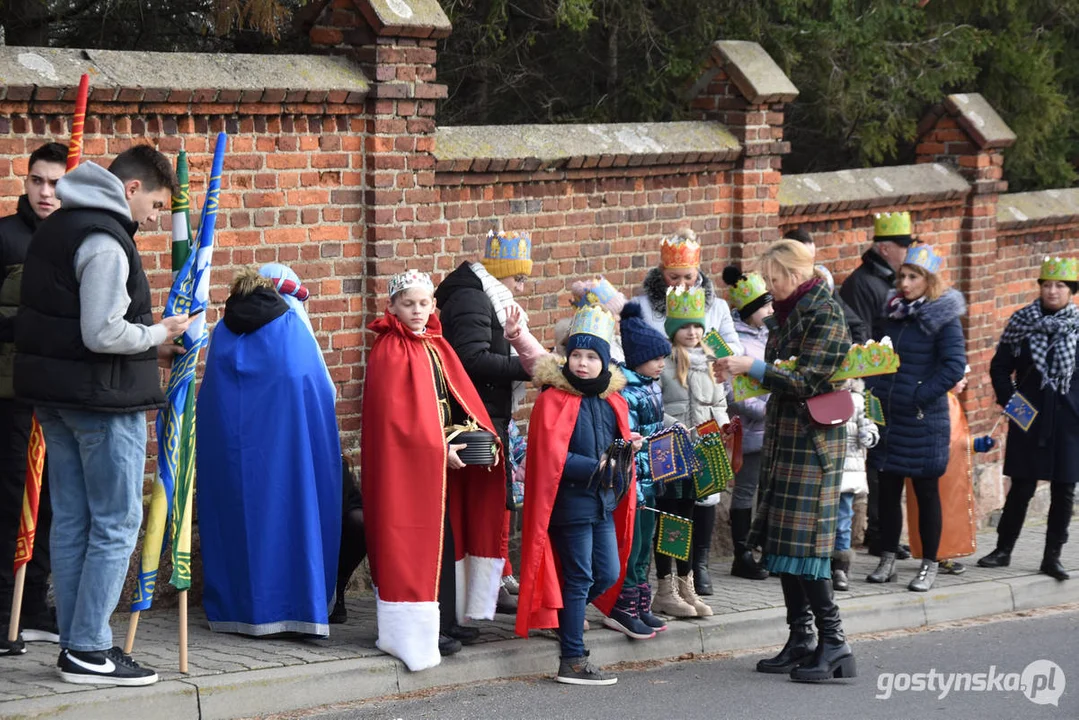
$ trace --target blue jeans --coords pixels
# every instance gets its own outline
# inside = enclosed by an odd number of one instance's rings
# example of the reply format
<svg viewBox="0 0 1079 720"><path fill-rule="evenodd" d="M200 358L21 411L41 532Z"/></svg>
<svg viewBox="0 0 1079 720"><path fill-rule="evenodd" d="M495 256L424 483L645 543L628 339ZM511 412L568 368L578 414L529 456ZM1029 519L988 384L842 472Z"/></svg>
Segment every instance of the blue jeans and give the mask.
<svg viewBox="0 0 1079 720"><path fill-rule="evenodd" d="M851 492L842 492L840 496L837 519L837 530L834 548L835 551L844 551L850 549L851 545L851 535L854 512L853 507L855 493Z"/></svg>
<svg viewBox="0 0 1079 720"><path fill-rule="evenodd" d="M579 658L584 656L583 629L586 605L617 583L620 572L618 550L613 519L609 514L606 518L588 523L549 526L549 534L553 548L558 555L562 571L562 595L563 607L559 612L559 632L561 639L561 658Z"/></svg>
<svg viewBox="0 0 1079 720"><path fill-rule="evenodd" d="M52 499L53 521L51 539L52 567L61 647L79 651L106 650L114 646L109 620L118 602L142 520L144 471L147 439L146 412L111 413L38 407L37 416L44 433L49 456L49 479Z"/></svg>

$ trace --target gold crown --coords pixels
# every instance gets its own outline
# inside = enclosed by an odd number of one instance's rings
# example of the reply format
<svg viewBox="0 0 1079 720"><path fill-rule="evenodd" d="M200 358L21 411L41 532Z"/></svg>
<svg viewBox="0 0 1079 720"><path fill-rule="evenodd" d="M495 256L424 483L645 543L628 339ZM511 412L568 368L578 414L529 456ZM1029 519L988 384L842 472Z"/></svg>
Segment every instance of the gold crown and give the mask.
<svg viewBox="0 0 1079 720"><path fill-rule="evenodd" d="M1039 280L1044 281L1076 282L1079 281L1079 260L1074 258L1046 257L1042 264Z"/></svg>
<svg viewBox="0 0 1079 720"><path fill-rule="evenodd" d="M695 240L695 234L690 230L683 230L668 238L662 239L660 243L661 265L666 269L694 269L700 266L701 245Z"/></svg>
<svg viewBox="0 0 1079 720"><path fill-rule="evenodd" d="M897 212L893 213L879 213L874 216L874 232L875 238L884 238L898 236L910 236L912 233L912 227L911 216L909 212Z"/></svg>
<svg viewBox="0 0 1079 720"><path fill-rule="evenodd" d="M613 341L615 330L615 318L606 308L600 305L589 305L577 310L572 319L568 336L583 334L593 335L609 343Z"/></svg>
<svg viewBox="0 0 1079 720"><path fill-rule="evenodd" d="M766 294L767 290L764 279L759 273L751 272L746 275L730 288L729 297L736 310L740 310L750 303Z"/></svg>

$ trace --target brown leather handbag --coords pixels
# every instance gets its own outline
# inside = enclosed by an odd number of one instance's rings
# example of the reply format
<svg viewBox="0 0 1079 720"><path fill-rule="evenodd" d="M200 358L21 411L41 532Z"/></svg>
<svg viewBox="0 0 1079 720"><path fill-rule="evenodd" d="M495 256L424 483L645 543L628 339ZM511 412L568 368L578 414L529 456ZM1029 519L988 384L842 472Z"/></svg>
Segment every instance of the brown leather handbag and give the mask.
<svg viewBox="0 0 1079 720"><path fill-rule="evenodd" d="M731 418L729 423L722 426L720 430L725 448L730 462L732 471L737 474L743 466L743 452L742 448L743 434L743 427L741 418L737 416Z"/></svg>

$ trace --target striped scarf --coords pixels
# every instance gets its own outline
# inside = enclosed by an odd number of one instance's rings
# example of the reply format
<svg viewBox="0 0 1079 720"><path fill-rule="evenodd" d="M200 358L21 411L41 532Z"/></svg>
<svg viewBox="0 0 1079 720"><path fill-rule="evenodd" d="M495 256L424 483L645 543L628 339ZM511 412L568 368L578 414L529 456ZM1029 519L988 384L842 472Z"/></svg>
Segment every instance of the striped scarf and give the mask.
<svg viewBox="0 0 1079 720"><path fill-rule="evenodd" d="M1040 299L1016 312L1009 321L1001 338L1001 342L1011 344L1014 356L1020 355L1024 341L1029 345L1035 367L1042 376L1041 388L1048 386L1055 392L1067 395L1075 369L1077 342L1079 338L1079 307L1070 302L1062 309L1052 314L1044 314ZM1051 350L1052 358L1048 358Z"/></svg>

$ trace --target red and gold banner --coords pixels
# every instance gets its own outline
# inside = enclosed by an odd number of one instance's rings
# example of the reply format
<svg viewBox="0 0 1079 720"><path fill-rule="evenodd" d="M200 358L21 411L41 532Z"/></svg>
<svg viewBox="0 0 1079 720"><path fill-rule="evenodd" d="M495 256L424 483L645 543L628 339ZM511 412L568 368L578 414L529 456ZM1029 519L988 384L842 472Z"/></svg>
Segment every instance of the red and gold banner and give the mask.
<svg viewBox="0 0 1079 720"><path fill-rule="evenodd" d="M83 74L81 78L76 99L75 111L72 123L72 134L69 144L69 150L67 159L66 170L71 171L77 167L81 159L83 135L87 105L89 82L89 74Z"/></svg>
<svg viewBox="0 0 1079 720"><path fill-rule="evenodd" d="M19 568L29 562L33 554L43 469L45 458L45 443L42 430L35 416L32 421L31 433L28 448L26 482L14 561L14 571L17 572Z"/></svg>

